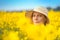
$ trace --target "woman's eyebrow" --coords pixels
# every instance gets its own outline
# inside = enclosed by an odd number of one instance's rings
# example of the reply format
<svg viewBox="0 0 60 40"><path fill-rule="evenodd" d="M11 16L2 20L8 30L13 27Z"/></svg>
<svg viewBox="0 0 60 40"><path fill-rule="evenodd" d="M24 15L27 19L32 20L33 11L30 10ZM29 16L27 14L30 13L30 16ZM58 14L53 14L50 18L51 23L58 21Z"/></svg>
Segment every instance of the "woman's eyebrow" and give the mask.
<svg viewBox="0 0 60 40"><path fill-rule="evenodd" d="M41 13L40 15L42 15Z"/></svg>
<svg viewBox="0 0 60 40"><path fill-rule="evenodd" d="M41 12L40 15L43 15Z"/></svg>

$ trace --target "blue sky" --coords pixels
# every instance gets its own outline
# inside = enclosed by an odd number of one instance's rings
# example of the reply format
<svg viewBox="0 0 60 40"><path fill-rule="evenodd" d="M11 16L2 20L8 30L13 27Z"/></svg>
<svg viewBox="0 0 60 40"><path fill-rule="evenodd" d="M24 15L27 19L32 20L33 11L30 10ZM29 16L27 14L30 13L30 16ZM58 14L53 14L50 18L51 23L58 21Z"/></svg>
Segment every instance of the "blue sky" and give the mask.
<svg viewBox="0 0 60 40"><path fill-rule="evenodd" d="M60 6L60 0L0 0L0 10L19 10L26 9L30 9L41 6L47 7L51 7L54 8L58 6Z"/></svg>

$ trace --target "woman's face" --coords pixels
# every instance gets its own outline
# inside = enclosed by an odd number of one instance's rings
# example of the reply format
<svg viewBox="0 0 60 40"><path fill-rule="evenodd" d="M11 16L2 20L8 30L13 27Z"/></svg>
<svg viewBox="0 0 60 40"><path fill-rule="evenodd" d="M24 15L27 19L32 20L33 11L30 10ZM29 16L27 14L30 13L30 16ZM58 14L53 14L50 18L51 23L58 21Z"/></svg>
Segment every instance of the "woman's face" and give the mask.
<svg viewBox="0 0 60 40"><path fill-rule="evenodd" d="M34 12L32 16L32 20L34 24L37 24L44 23L44 15L38 12Z"/></svg>

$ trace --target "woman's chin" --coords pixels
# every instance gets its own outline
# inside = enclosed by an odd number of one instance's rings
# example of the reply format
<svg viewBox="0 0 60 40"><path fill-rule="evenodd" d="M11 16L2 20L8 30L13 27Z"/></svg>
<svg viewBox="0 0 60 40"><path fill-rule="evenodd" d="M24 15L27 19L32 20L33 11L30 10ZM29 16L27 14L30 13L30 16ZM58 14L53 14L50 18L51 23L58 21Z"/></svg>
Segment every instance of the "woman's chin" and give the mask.
<svg viewBox="0 0 60 40"><path fill-rule="evenodd" d="M34 22L35 25L42 24L44 23L41 22Z"/></svg>
<svg viewBox="0 0 60 40"><path fill-rule="evenodd" d="M38 22L34 22L35 26L37 24L41 24Z"/></svg>

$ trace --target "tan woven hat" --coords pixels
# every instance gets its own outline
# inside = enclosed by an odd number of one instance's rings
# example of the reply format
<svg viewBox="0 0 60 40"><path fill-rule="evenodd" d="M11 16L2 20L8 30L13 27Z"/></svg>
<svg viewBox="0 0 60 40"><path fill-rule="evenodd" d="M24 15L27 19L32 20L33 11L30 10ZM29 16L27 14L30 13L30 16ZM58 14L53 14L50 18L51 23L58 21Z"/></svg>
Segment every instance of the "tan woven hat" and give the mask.
<svg viewBox="0 0 60 40"><path fill-rule="evenodd" d="M38 8L34 8L32 11L28 11L27 14L28 17L31 16L33 11L38 12L46 16L47 20L47 23L49 23L48 13L48 9L44 7L36 7Z"/></svg>
<svg viewBox="0 0 60 40"><path fill-rule="evenodd" d="M46 16L47 18L48 16L48 12L47 8L43 7L37 7L39 8L35 8L32 10L40 13Z"/></svg>

